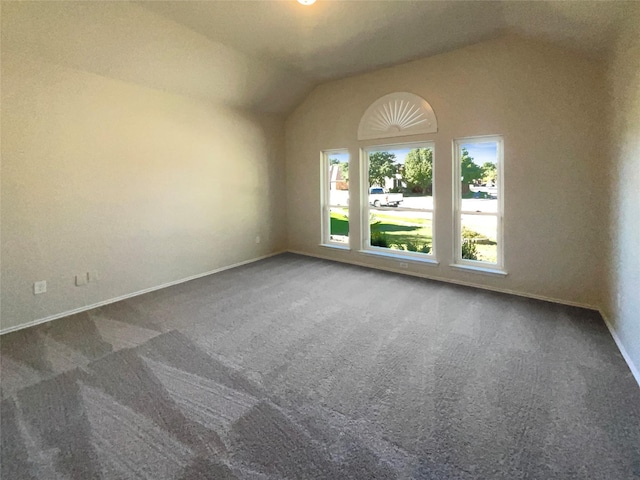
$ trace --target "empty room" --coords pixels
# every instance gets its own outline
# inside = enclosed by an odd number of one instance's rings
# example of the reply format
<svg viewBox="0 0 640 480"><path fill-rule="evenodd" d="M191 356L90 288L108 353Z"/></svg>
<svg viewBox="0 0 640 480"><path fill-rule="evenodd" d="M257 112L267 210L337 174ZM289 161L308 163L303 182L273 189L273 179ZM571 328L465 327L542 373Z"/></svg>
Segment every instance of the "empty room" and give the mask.
<svg viewBox="0 0 640 480"><path fill-rule="evenodd" d="M0 475L3 480L220 479L282 480L461 479L640 479L640 1L346 1L334 0L192 1L1 1L1 120Z"/></svg>

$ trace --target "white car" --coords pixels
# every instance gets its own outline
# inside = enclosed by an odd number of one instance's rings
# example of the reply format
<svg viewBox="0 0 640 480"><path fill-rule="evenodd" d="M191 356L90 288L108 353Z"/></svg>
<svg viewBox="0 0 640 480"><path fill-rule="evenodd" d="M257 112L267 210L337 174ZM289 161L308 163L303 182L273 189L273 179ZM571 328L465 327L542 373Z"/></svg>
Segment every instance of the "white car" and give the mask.
<svg viewBox="0 0 640 480"><path fill-rule="evenodd" d="M371 187L369 193L369 204L375 207L386 206L393 207L397 207L403 200L403 195L400 193L390 193L384 189L380 187Z"/></svg>

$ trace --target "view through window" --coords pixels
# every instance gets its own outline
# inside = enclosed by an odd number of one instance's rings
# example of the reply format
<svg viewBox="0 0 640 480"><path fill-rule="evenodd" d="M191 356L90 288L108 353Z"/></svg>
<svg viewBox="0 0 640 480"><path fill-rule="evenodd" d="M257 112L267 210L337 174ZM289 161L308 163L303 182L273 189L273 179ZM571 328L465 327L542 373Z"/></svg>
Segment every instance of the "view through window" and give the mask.
<svg viewBox="0 0 640 480"><path fill-rule="evenodd" d="M323 215L323 243L327 244L348 245L349 241L349 221L348 217L349 193L349 153L345 150L323 151L322 160L324 196Z"/></svg>
<svg viewBox="0 0 640 480"><path fill-rule="evenodd" d="M368 227L368 237L365 248L379 251L384 250L399 254L419 257L434 256L434 244L433 217L434 207L433 184L433 167L434 149L431 143L371 147L365 150L364 160L367 164L364 171L368 172L367 197L363 211Z"/></svg>
<svg viewBox="0 0 640 480"><path fill-rule="evenodd" d="M502 266L502 153L502 139L497 136L471 139L461 139L455 141L456 170L454 175L460 179L456 186L456 231L457 247L456 262L462 264L483 264L494 267Z"/></svg>

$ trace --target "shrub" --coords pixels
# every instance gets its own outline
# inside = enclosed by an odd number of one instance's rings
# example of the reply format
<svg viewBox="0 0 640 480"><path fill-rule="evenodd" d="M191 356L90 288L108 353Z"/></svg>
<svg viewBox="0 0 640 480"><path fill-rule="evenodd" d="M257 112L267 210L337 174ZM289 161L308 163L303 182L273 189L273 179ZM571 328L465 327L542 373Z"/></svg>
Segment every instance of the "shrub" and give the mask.
<svg viewBox="0 0 640 480"><path fill-rule="evenodd" d="M464 239L462 245L462 258L470 260L478 260L477 256L478 254L476 244L472 240Z"/></svg>
<svg viewBox="0 0 640 480"><path fill-rule="evenodd" d="M406 244L406 248L408 251L417 252L418 250L418 244L411 241L408 241Z"/></svg>
<svg viewBox="0 0 640 480"><path fill-rule="evenodd" d="M421 245L417 243L411 242L413 241L409 241L405 244L397 243L392 245L393 248L400 250L405 250L413 252L417 252L427 254L431 253L431 247L427 244L423 244Z"/></svg>
<svg viewBox="0 0 640 480"><path fill-rule="evenodd" d="M481 238L484 236L483 235L466 227L462 227L462 238L465 239L476 239Z"/></svg>
<svg viewBox="0 0 640 480"><path fill-rule="evenodd" d="M390 244L387 234L383 232L377 231L372 231L371 233L370 242L372 246L382 247L389 248Z"/></svg>
<svg viewBox="0 0 640 480"><path fill-rule="evenodd" d="M469 229L464 226L462 230L462 235L463 241L467 240L472 241L476 244L485 245L495 245L498 243L494 240L492 240L481 234L475 231Z"/></svg>

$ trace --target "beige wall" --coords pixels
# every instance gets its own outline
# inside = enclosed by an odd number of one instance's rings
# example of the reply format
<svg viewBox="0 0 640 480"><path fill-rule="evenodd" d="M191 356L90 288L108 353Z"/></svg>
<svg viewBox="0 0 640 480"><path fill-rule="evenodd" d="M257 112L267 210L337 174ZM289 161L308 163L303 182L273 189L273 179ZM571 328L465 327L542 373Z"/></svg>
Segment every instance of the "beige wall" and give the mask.
<svg viewBox="0 0 640 480"><path fill-rule="evenodd" d="M1 202L2 238L2 307L0 328L4 330L36 320L278 251L285 247L284 156L283 120L278 116L249 113L205 99L173 93L63 65L36 45L20 46L4 30L2 47ZM74 286L74 275L97 270L100 280L81 287ZM35 296L31 288L36 280L48 281L48 293ZM254 243L259 233L262 243Z"/></svg>
<svg viewBox="0 0 640 480"><path fill-rule="evenodd" d="M609 69L608 84L611 97L611 152L609 161L611 177L610 209L608 217L609 226L608 290L605 302L604 312L630 362L634 365L637 378L640 382L640 5L636 5L634 13L630 12L626 24L621 25L621 34L616 44L616 50Z"/></svg>
<svg viewBox="0 0 640 480"><path fill-rule="evenodd" d="M436 239L439 266L409 264L409 272L431 277L475 284L589 306L600 305L603 239L603 217L607 200L600 175L603 167L601 140L607 129L602 122L604 72L598 64L557 48L508 36L426 59L326 84L316 88L286 121L288 217L288 245L293 250L336 259L398 270L399 261L363 255L357 251L359 226L357 167L351 170L352 187L350 225L354 250L346 252L320 246L319 153L322 149L348 148L353 159L358 159L360 143L356 140L358 124L366 108L381 96L396 91L408 91L421 96L431 103L437 117L439 130L437 134L417 138L435 141L435 186L437 194ZM488 134L505 135L505 264L509 275L503 278L454 270L449 266L452 258L452 138Z"/></svg>

